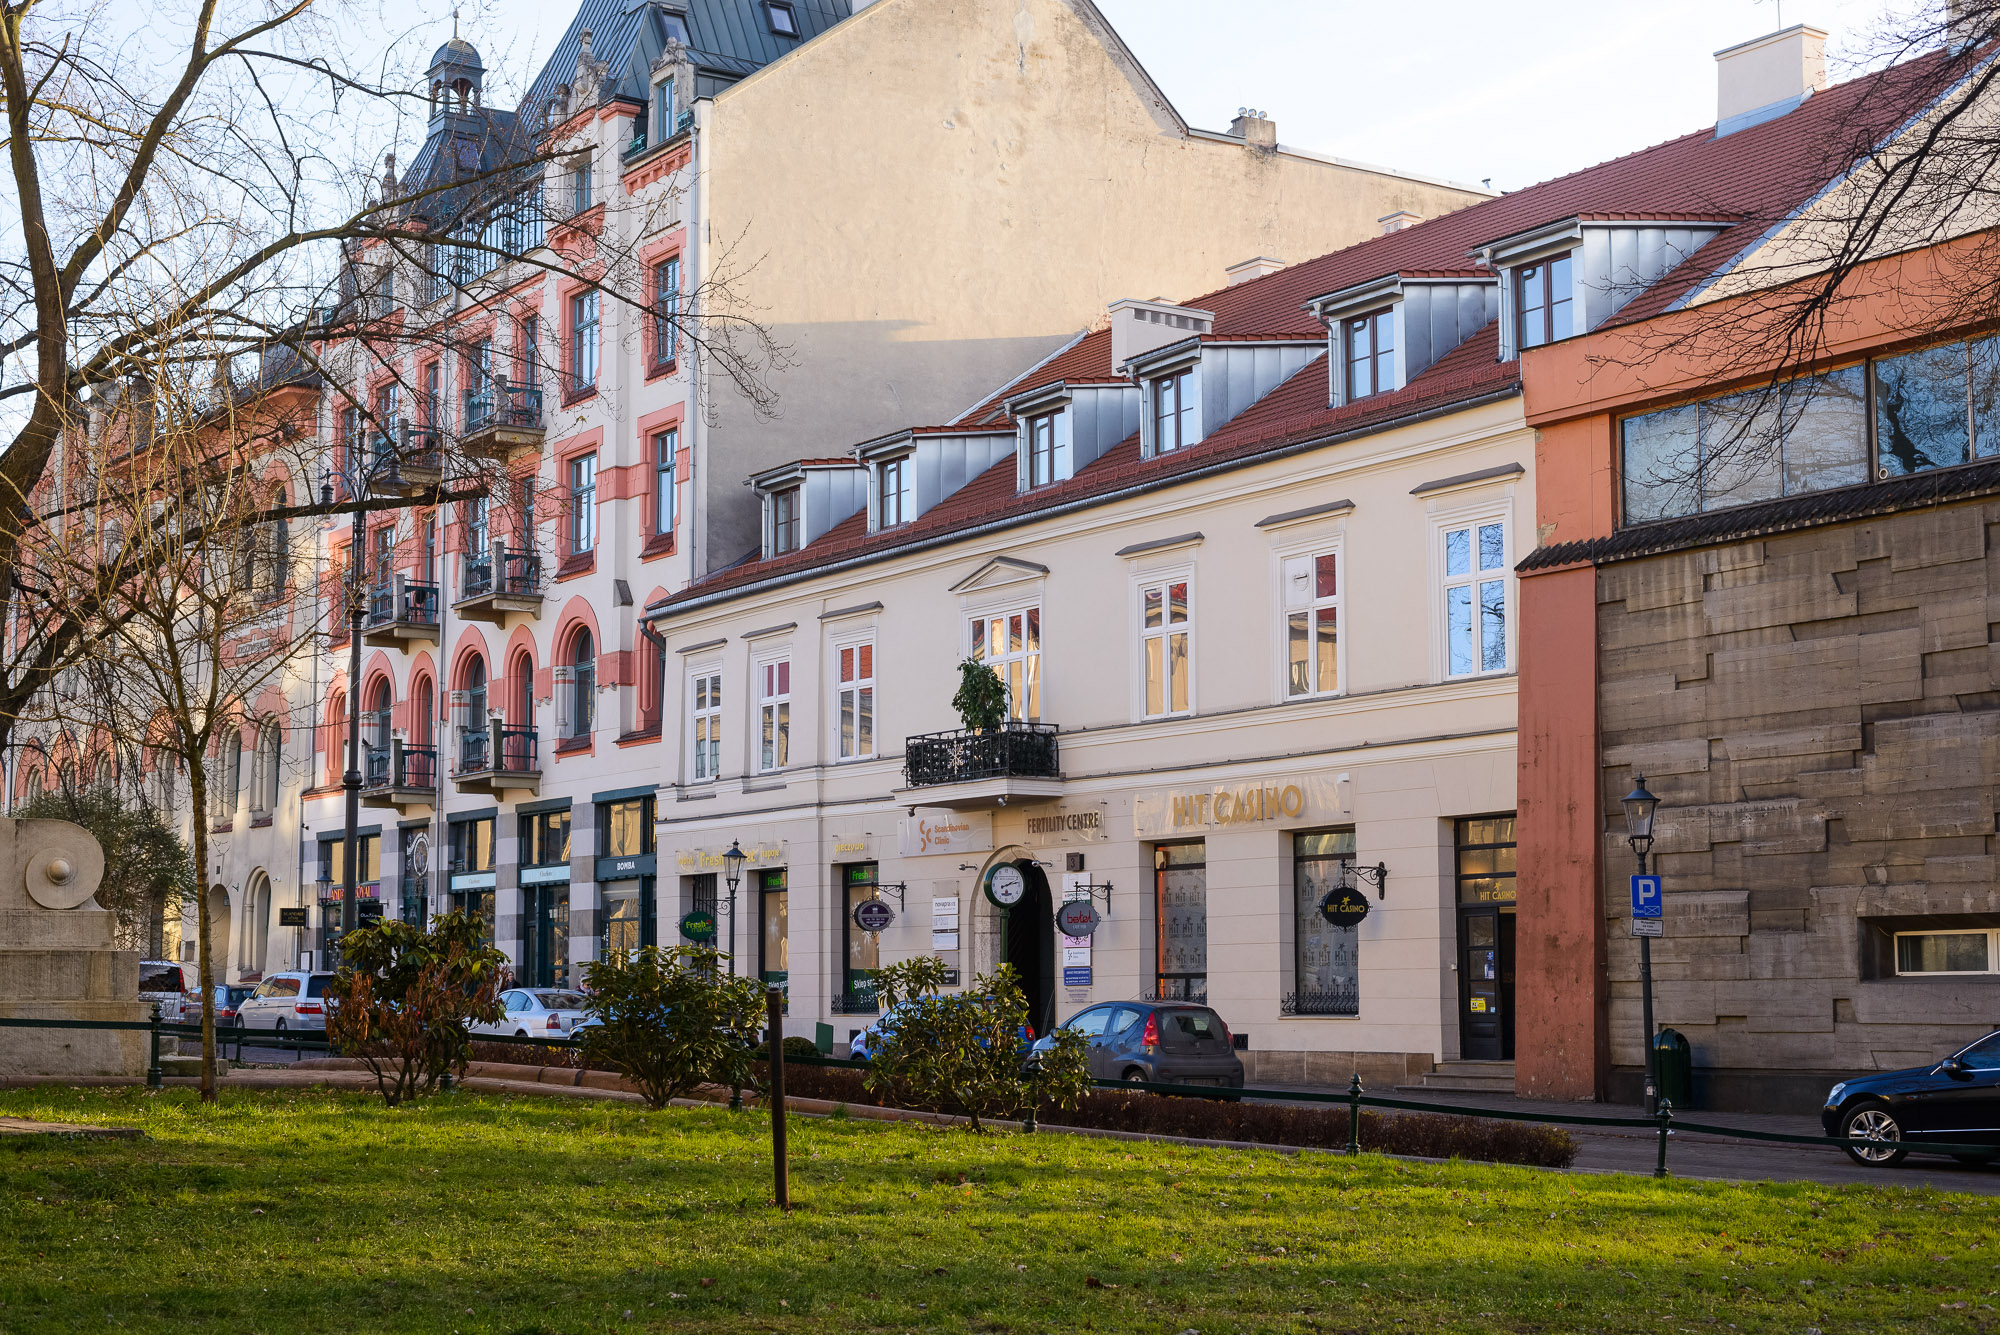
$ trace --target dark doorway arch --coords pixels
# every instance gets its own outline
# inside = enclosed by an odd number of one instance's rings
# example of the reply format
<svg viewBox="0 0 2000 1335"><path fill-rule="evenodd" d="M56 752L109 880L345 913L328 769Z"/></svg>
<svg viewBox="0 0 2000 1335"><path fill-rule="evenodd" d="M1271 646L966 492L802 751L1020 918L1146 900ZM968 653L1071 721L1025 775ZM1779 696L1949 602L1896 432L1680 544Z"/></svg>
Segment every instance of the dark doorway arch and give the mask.
<svg viewBox="0 0 2000 1335"><path fill-rule="evenodd" d="M1021 901L1007 910L1004 961L1015 969L1028 1004L1029 1021L1037 1037L1048 1034L1055 1024L1056 1000L1056 960L1052 898L1049 883L1041 868L1028 858L1016 862L1027 887Z"/></svg>

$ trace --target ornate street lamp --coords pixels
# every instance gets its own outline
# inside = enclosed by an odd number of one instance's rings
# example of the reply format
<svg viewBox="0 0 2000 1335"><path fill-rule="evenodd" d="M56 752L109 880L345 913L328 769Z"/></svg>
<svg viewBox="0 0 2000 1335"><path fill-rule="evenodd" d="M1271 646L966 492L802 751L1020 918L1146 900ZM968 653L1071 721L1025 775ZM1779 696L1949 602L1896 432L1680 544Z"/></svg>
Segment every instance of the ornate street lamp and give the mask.
<svg viewBox="0 0 2000 1335"><path fill-rule="evenodd" d="M730 921L729 953L731 975L735 973L734 958L737 932L736 913L736 899L744 866L749 857L741 851L739 840L732 840L731 848L723 855L725 878L728 894L728 914Z"/></svg>
<svg viewBox="0 0 2000 1335"><path fill-rule="evenodd" d="M1636 774L1634 790L1622 799L1628 834L1628 842L1635 852L1639 875L1646 876L1648 855L1654 842L1653 823L1659 799L1646 788L1643 774ZM1657 1076L1654 1043L1654 1018L1650 936L1641 936L1642 1021L1645 1038L1645 1080L1644 1103L1649 1114L1655 1111L1657 1102Z"/></svg>

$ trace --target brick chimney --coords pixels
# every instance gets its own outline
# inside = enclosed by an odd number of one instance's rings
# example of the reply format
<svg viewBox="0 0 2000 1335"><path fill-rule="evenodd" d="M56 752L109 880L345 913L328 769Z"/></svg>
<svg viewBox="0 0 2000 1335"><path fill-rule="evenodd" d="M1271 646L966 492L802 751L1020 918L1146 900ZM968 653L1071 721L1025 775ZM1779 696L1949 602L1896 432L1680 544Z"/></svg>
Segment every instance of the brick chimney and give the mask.
<svg viewBox="0 0 2000 1335"><path fill-rule="evenodd" d="M1277 148L1277 134L1275 122L1269 119L1264 111L1246 108L1240 108L1230 127L1230 134L1243 139L1248 147L1270 151Z"/></svg>
<svg viewBox="0 0 2000 1335"><path fill-rule="evenodd" d="M1717 52L1718 98L1717 138L1786 114L1827 83L1824 50L1827 32L1804 25L1797 25Z"/></svg>

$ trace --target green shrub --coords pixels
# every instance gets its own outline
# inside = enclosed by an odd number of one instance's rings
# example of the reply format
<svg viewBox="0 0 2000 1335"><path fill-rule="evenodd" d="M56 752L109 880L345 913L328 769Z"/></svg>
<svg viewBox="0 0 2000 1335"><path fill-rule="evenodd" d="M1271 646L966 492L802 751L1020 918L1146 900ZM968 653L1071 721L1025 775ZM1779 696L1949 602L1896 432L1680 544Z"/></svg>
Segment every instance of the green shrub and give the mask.
<svg viewBox="0 0 2000 1335"><path fill-rule="evenodd" d="M812 1040L796 1035L785 1037L782 1046L787 1063L802 1059L818 1059L823 1055ZM769 1044L767 1040L757 1044L750 1054L755 1062L769 1062Z"/></svg>
<svg viewBox="0 0 2000 1335"><path fill-rule="evenodd" d="M718 966L722 957L712 947L680 946L667 949L648 947L586 965L583 979L590 992L589 1011L603 1023L583 1030L583 1056L591 1065L614 1070L633 1082L650 1107L659 1109L704 1083L719 1083L739 1090L752 1082L751 1051L765 1016L764 988L755 980L724 973Z"/></svg>
<svg viewBox="0 0 2000 1335"><path fill-rule="evenodd" d="M934 957L917 957L879 971L875 979L885 1016L894 1008L893 1021L885 1026L865 1078L869 1090L890 1095L900 1106L966 1113L974 1131L981 1129L981 1117L1009 1117L1044 1104L1071 1107L1090 1087L1085 1038L1075 1030L1057 1029L1050 1049L1030 1054L1021 1042L1030 1009L1011 968L1005 965L960 993L943 994L944 965Z"/></svg>
<svg viewBox="0 0 2000 1335"><path fill-rule="evenodd" d="M481 926L460 912L434 917L428 930L386 918L348 933L342 942L343 965L328 988L327 1040L339 1053L360 1058L374 1075L380 1093L389 1107L434 1091L445 1073L463 1070L471 1054L469 1024L497 1020L502 1013L496 994L505 956L480 942Z"/></svg>
<svg viewBox="0 0 2000 1335"><path fill-rule="evenodd" d="M969 657L960 662L960 686L951 701L966 731L981 733L995 732L1004 726L1008 716L1008 699L1004 682L990 666Z"/></svg>

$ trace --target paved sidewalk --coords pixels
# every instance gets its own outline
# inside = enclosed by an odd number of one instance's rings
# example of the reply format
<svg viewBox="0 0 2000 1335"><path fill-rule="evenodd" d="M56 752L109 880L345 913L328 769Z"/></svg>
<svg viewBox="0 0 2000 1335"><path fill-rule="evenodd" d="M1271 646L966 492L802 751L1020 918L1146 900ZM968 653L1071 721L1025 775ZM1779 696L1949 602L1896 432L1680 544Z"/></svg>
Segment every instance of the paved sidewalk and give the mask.
<svg viewBox="0 0 2000 1335"><path fill-rule="evenodd" d="M1941 1156L1914 1154L1893 1168L1859 1166L1837 1148L1738 1140L1678 1131L1669 1138L1668 1169L1673 1176L1735 1180L1810 1181L1832 1185L1931 1186L1955 1192L2000 1195L2000 1167L1969 1166ZM1658 1135L1648 1129L1568 1126L1582 1147L1573 1171L1652 1173L1657 1161ZM1392 1097L1439 1104L1580 1116L1644 1117L1640 1106L1535 1100L1495 1094L1430 1091L1423 1094L1397 1094ZM1698 1111L1685 1114L1688 1121L1740 1129L1808 1136L1824 1136L1817 1117Z"/></svg>

